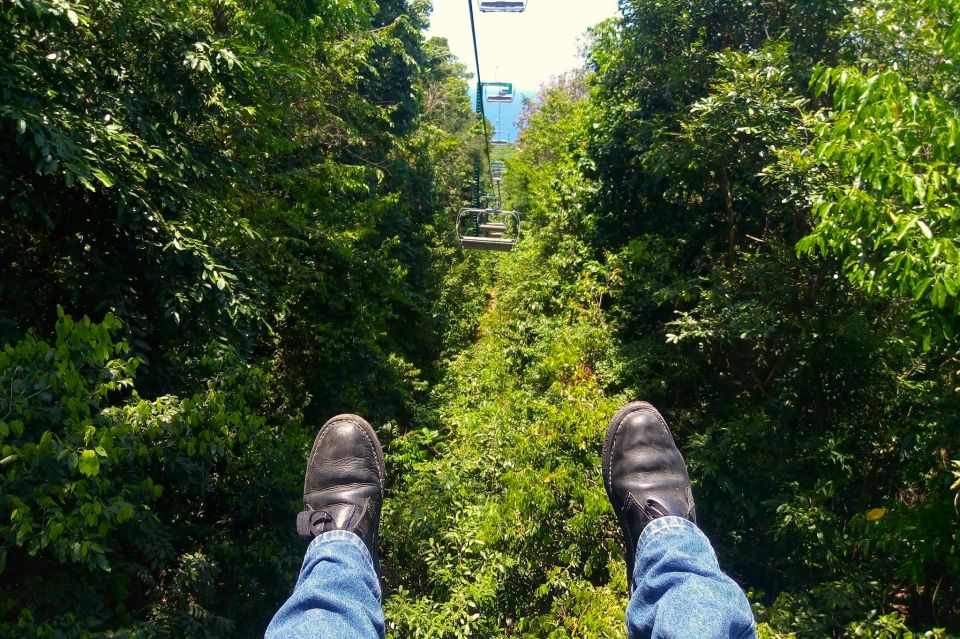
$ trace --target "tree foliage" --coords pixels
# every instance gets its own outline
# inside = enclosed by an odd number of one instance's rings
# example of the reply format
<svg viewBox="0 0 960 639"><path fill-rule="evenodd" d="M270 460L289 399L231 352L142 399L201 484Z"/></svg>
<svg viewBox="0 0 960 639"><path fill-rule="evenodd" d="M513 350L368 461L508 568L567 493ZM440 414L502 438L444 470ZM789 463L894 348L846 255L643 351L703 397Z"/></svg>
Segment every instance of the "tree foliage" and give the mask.
<svg viewBox="0 0 960 639"><path fill-rule="evenodd" d="M437 375L437 354L473 337L460 309L473 305L472 282L443 286L449 269L466 269L453 245L451 210L462 202L474 152L464 70L441 40L424 41L425 4L401 1L145 2L14 0L0 4L0 334L4 349L0 366L0 446L4 447L0 501L0 634L7 636L257 636L288 592L303 549L290 526L314 421L350 409L384 424L385 441L420 416L426 382Z"/></svg>
<svg viewBox="0 0 960 639"><path fill-rule="evenodd" d="M517 153L508 165L505 190L526 216L525 242L500 264L477 344L453 361L440 392L440 426L400 438L391 451L404 473L388 522L396 553L420 560L388 580L398 584L388 607L396 636L621 636L623 586L617 536L598 478L599 445L604 422L622 400L648 398L664 410L690 465L701 523L714 541L725 567L751 592L763 636L916 636L908 628L960 627L955 461L958 456L956 322L947 279L956 269L951 141L956 68L947 48L957 10L948 3L724 3L681 0L674 2L621 2L623 17L592 30L588 77L558 79L528 106ZM943 628L918 635L948 636Z"/></svg>
<svg viewBox="0 0 960 639"><path fill-rule="evenodd" d="M750 592L763 637L946 637L960 631L960 360L958 353L957 1L953 0L785 1L621 0L621 15L590 30L586 68L552 81L524 107L522 135L503 176L506 203L524 214L524 237L510 255L467 255L455 245L455 210L473 199L482 146L463 67L442 41L423 39L429 6L405 0L232 0L165 2L6 0L0 8L0 636L257 636L291 589L304 546L293 532L305 457L316 426L335 412L359 412L375 422L387 449L389 483L382 538L388 631L392 637L622 637L626 586L619 535L602 487L598 456L606 419L627 399L650 399L667 415L691 469L700 520L728 571Z"/></svg>

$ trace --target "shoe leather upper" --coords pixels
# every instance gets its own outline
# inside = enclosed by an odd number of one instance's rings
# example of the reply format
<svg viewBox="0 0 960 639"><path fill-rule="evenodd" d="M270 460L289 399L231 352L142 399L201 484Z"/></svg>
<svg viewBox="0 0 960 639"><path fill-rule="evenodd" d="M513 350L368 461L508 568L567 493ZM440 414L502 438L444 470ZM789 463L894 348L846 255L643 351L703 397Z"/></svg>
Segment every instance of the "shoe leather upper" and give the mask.
<svg viewBox="0 0 960 639"><path fill-rule="evenodd" d="M377 530L383 498L384 480L382 452L378 442L357 423L346 416L329 421L319 432L308 460L304 489L304 511L297 518L298 533L310 538L332 530L345 530L353 532L363 539L376 563Z"/></svg>
<svg viewBox="0 0 960 639"><path fill-rule="evenodd" d="M649 520L661 516L672 515L687 518L695 522L694 504L688 473L682 457L666 424L658 412L652 409L637 409L622 420L611 449L610 481L614 498L624 507L633 518ZM628 496L632 496L633 504L626 503Z"/></svg>
<svg viewBox="0 0 960 639"><path fill-rule="evenodd" d="M627 574L631 594L634 586L633 575L636 551L642 531L651 520L666 516L679 516L696 523L696 516L690 481L683 458L676 446L668 426L656 409L644 402L624 408L629 412L611 426L614 430L607 436L612 437L609 448L604 451L604 481L615 512L623 530L626 546Z"/></svg>

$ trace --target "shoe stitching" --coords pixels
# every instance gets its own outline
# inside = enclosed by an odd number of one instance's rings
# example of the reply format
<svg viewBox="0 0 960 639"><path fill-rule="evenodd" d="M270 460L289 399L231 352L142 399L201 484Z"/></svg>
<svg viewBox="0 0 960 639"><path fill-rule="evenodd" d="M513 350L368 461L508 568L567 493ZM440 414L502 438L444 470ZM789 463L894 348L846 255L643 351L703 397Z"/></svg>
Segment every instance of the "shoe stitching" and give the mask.
<svg viewBox="0 0 960 639"><path fill-rule="evenodd" d="M320 444L329 431L335 424L344 423L357 427L367 441L376 460L378 462L377 467L378 483L381 488L384 488L384 478L381 472L381 464L383 461L378 451L378 447L370 437L366 430L361 424L348 419L339 419L339 420L328 422L322 430L311 454L311 463L320 445Z"/></svg>
<svg viewBox="0 0 960 639"><path fill-rule="evenodd" d="M338 420L341 421L346 421L359 427L361 431L367 439L370 444L378 463L378 472L381 465L385 466L385 460L382 448L379 444L375 444L367 432L367 429L373 430L373 427L364 419L357 415L350 415L350 417L354 417L358 421L353 421L349 419ZM381 478L381 485L384 484L383 478Z"/></svg>
<svg viewBox="0 0 960 639"><path fill-rule="evenodd" d="M321 496L330 493L341 491L345 489L351 489L362 488L368 486L379 486L376 484L368 482L352 482L350 483L338 484L324 488L313 490L305 494L305 497L310 497Z"/></svg>
<svg viewBox="0 0 960 639"><path fill-rule="evenodd" d="M358 427L360 431L367 440L374 454L374 456L377 462L378 479L381 490L385 489L385 480L384 473L381 472L381 466L386 464L382 454L382 448L375 444L363 426L364 419L357 417L363 421L361 422L357 422L347 419L337 420L349 423Z"/></svg>
<svg viewBox="0 0 960 639"><path fill-rule="evenodd" d="M626 419L631 413L646 409L650 409L656 416L660 424L665 427L672 440L673 440L672 433L661 414L651 404L644 402L638 402L636 406L622 415L614 432L614 436L608 451L611 458L607 460L606 466L607 480L612 494L613 490L612 479L612 462L613 452L623 424ZM613 494L608 495L613 499Z"/></svg>
<svg viewBox="0 0 960 639"><path fill-rule="evenodd" d="M676 447L672 432L665 420L658 410L651 404L641 401L632 409L623 414L620 419L614 432L610 448L608 449L609 459L605 460L605 470L607 482L609 489L608 496L613 503L615 501L613 493L612 472L612 461L614 449L623 425L626 419L630 414L644 410L648 410L652 411L660 425L667 431L674 448ZM625 524L626 508L624 505L622 513L618 513L618 518ZM689 516L695 506L691 506L687 513L682 517L689 520ZM654 474L671 474L664 471ZM633 495L629 492L627 498ZM656 450L668 450L665 448L661 449Z"/></svg>
<svg viewBox="0 0 960 639"><path fill-rule="evenodd" d="M610 497L613 498L613 493L614 489L612 481L612 461L616 444L626 415L624 415L620 420L616 427L610 448L608 451L609 457L607 461L607 474L608 484L610 488Z"/></svg>
<svg viewBox="0 0 960 639"><path fill-rule="evenodd" d="M380 456L377 453L377 448L364 428L358 424L354 424L359 427L360 431L367 440L372 450L377 461L381 462ZM384 479L383 474L379 471L381 471L380 463L378 463L377 466L379 485L382 491L384 488ZM353 424L353 422L348 422Z"/></svg>
<svg viewBox="0 0 960 639"><path fill-rule="evenodd" d="M606 461L607 483L609 487L609 492L608 497L614 502L614 489L612 479L612 463L615 447L624 422L626 418L633 410L629 410L620 417L614 432L610 447L608 450L609 457Z"/></svg>
<svg viewBox="0 0 960 639"><path fill-rule="evenodd" d="M670 437L671 441L673 441L675 447L675 442L673 436L672 430L671 429L663 417L657 409L651 405L648 404L648 406L654 414L659 422L664 428L667 432Z"/></svg>
<svg viewBox="0 0 960 639"><path fill-rule="evenodd" d="M378 486L381 491L381 496L385 488L385 479L381 470L382 459L377 453L377 447L361 424L348 419L336 419L338 420L328 422L322 427L318 437L313 446L308 463L312 465L315 457L319 450L322 442L334 425L343 422L357 427L366 439L372 450L375 458L379 463L377 464ZM313 494L319 491L312 491L308 494L305 489L304 498L309 494ZM306 489L306 478L304 488Z"/></svg>

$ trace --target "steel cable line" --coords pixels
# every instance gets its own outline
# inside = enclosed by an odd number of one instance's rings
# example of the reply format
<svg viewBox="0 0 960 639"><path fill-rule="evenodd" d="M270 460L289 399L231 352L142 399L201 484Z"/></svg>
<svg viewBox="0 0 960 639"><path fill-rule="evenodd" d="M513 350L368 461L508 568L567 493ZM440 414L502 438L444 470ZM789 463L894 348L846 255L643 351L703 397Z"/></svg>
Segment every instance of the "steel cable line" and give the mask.
<svg viewBox="0 0 960 639"><path fill-rule="evenodd" d="M499 185L494 183L491 156L489 136L484 106L483 93L483 85L481 76L474 14L473 5L473 0L467 0L468 4L473 47L475 56L475 61L477 72L477 86L478 96L477 103L479 107L479 115L482 122L486 157L488 170L492 184L496 189L497 195L497 209L501 209L502 201L500 194Z"/></svg>

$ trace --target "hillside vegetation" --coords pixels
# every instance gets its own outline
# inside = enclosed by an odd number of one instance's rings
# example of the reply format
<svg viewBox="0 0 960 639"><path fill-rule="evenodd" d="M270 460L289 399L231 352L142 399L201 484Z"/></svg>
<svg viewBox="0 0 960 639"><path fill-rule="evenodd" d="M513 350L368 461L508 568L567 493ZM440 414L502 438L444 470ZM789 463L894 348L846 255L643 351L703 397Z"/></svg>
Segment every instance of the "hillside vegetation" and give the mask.
<svg viewBox="0 0 960 639"><path fill-rule="evenodd" d="M523 213L523 238L511 254L464 253L456 244L455 210L471 200L482 147L464 68L441 41L423 39L430 8L420 1L313 0L148 2L9 0L0 7L0 451L0 637L257 637L293 585L305 545L294 532L305 457L317 426L335 412L358 412L374 423L386 448L389 479L382 540L388 634L393 637L622 637L626 587L619 533L601 484L599 452L606 421L625 400L648 399L665 413L689 465L699 517L726 569L749 592L764 638L960 636L960 148L960 1L892 0L740 3L711 0L621 0L622 17L590 31L586 69L554 80L525 105L518 148L506 154L505 205Z"/></svg>

